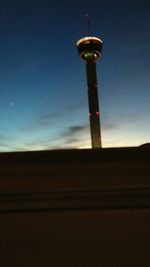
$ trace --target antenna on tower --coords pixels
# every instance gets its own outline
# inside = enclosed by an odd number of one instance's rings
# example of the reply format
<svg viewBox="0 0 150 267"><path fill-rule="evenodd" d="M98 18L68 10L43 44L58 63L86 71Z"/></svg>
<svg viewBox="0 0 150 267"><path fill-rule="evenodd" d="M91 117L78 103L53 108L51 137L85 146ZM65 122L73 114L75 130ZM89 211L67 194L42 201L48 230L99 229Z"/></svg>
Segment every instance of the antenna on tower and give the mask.
<svg viewBox="0 0 150 267"><path fill-rule="evenodd" d="M87 36L90 36L90 17L87 13L86 15L86 19L87 25Z"/></svg>

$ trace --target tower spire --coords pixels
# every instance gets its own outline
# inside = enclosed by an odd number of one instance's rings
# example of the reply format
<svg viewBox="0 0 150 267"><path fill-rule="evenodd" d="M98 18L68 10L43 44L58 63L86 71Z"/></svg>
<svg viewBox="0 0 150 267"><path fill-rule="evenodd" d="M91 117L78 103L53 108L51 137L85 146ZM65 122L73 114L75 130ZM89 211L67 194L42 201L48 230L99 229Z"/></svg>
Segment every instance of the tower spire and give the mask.
<svg viewBox="0 0 150 267"><path fill-rule="evenodd" d="M87 13L86 15L86 19L87 29L87 36L90 36L90 17Z"/></svg>

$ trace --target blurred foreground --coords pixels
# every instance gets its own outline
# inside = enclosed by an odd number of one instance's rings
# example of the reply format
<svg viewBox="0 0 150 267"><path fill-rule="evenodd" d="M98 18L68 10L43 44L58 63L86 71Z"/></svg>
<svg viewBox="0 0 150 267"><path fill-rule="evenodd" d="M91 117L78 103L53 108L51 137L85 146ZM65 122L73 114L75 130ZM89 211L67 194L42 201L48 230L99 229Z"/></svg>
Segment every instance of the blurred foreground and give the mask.
<svg viewBox="0 0 150 267"><path fill-rule="evenodd" d="M143 147L135 148L122 148L95 150L67 150L28 152L0 153L0 258L1 266L37 266L69 266L73 267L80 266L127 266L150 266L149 248L150 236L150 150Z"/></svg>

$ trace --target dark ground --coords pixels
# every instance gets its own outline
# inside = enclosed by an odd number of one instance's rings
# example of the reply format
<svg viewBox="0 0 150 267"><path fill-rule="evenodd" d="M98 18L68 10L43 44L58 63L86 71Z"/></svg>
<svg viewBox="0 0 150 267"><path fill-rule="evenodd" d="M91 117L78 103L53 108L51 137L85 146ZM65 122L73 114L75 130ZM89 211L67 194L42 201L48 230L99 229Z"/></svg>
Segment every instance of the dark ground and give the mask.
<svg viewBox="0 0 150 267"><path fill-rule="evenodd" d="M135 148L127 148L92 150L73 150L30 152L0 153L0 266L30 266L42 267L45 266L70 266L74 267L79 266L113 266L118 267L131 266L150 267L150 254L149 252L150 242L150 150L147 145Z"/></svg>

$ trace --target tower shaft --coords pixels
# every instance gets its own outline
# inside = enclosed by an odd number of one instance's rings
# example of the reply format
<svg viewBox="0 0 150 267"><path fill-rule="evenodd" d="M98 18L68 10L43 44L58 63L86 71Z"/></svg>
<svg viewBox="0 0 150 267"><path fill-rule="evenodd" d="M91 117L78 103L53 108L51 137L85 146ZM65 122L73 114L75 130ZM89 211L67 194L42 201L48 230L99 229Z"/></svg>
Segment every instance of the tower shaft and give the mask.
<svg viewBox="0 0 150 267"><path fill-rule="evenodd" d="M99 115L100 114L99 110L98 91L97 81L96 68L96 64L94 60L88 60L86 63L87 80L88 92L89 111L90 126L91 136L91 142L92 148L100 148L102 147L101 142L100 120Z"/></svg>
<svg viewBox="0 0 150 267"><path fill-rule="evenodd" d="M99 115L100 115L99 111L98 90L97 86L96 65L96 60L101 57L103 43L99 38L92 36L88 36L78 40L76 44L80 57L86 64L87 80L88 92L89 112L90 121L91 139L91 144L93 149L100 148L102 148L101 140L100 121Z"/></svg>

